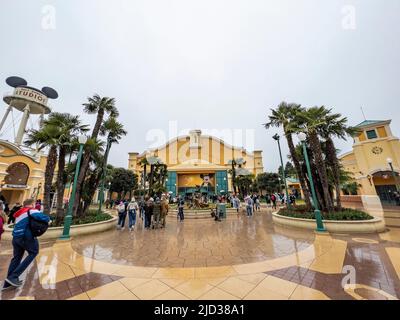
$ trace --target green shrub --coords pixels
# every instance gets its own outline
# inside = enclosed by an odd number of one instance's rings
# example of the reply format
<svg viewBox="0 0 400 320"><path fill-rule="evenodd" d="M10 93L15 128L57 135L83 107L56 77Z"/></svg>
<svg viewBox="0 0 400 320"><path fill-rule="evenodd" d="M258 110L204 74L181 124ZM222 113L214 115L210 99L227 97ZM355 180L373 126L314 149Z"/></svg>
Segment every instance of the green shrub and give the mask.
<svg viewBox="0 0 400 320"><path fill-rule="evenodd" d="M339 211L331 212L330 213L324 212L322 214L322 220L352 221L369 220L373 219L373 217L367 213L362 211L357 210L348 208ZM289 210L285 208L280 210L277 214L284 216L296 218L311 219L315 219L315 215L314 212L308 212L305 206L297 206Z"/></svg>
<svg viewBox="0 0 400 320"><path fill-rule="evenodd" d="M99 213L98 210L89 210L86 215L87 216L81 217L73 217L72 224L73 225L80 225L99 222L106 221L112 219L112 217L110 214L103 212ZM52 224L51 226L53 227L57 227L65 225L63 220L62 223L59 225ZM51 216L51 220L55 221L55 216Z"/></svg>

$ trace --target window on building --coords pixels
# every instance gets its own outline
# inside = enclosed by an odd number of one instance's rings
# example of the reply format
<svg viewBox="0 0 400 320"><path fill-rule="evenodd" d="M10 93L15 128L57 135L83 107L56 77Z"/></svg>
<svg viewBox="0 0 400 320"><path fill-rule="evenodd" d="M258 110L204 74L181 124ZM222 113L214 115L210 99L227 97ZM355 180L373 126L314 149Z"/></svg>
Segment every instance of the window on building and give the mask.
<svg viewBox="0 0 400 320"><path fill-rule="evenodd" d="M368 139L375 139L377 138L377 134L375 130L370 130L366 131L366 132Z"/></svg>

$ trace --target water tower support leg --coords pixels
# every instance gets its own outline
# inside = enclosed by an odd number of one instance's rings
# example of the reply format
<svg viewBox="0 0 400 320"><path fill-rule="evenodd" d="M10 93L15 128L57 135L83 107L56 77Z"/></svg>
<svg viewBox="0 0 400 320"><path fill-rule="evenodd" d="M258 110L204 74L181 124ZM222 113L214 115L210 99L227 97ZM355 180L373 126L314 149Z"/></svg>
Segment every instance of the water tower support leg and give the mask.
<svg viewBox="0 0 400 320"><path fill-rule="evenodd" d="M24 113L20 124L15 142L16 144L20 145L22 144L23 136L24 136L27 123L29 116L30 109L29 104L24 108Z"/></svg>
<svg viewBox="0 0 400 320"><path fill-rule="evenodd" d="M6 111L0 124L0 132L1 132L10 112L11 112L12 108L12 106L9 106Z"/></svg>

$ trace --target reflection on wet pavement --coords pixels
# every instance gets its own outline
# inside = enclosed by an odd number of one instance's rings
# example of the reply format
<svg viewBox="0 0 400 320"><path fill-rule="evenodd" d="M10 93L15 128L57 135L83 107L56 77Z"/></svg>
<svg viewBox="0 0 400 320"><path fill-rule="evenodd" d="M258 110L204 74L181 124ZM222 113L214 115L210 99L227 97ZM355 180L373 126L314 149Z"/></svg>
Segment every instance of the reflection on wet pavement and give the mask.
<svg viewBox="0 0 400 320"><path fill-rule="evenodd" d="M114 230L94 235L74 239L70 242L41 242L41 251L34 264L24 274L24 285L16 290L8 290L0 293L0 299L35 299L40 300L63 299L116 299L120 300L153 299L159 300L194 299L212 300L231 299L358 299L369 299L373 300L396 299L400 297L400 232L397 228L378 235L317 234L313 232L273 226L270 212L264 212L252 218L235 215L220 223L210 220L187 220L181 224L169 217L167 228L162 230L142 230L141 225L132 233ZM12 253L10 243L2 241L0 245L0 278L4 279Z"/></svg>
<svg viewBox="0 0 400 320"><path fill-rule="evenodd" d="M88 257L98 260L112 263L156 267L197 267L220 266L247 263L271 259L287 255L304 249L314 242L314 233L293 229L289 233L281 232L282 228L274 226L270 215L260 214L250 219L245 216L233 217L222 223L208 219L194 220L187 219L184 223L180 223L173 219L168 219L167 229L151 230L143 230L141 223L134 232L116 230L101 234L77 238L73 243L74 250Z"/></svg>

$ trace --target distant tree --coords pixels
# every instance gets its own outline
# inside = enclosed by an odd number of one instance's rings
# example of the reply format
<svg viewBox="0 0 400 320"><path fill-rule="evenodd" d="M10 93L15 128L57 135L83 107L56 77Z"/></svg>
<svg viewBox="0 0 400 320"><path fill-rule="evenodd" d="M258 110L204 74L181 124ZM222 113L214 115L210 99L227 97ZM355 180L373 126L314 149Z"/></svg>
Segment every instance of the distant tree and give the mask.
<svg viewBox="0 0 400 320"><path fill-rule="evenodd" d="M280 179L280 175L277 173L267 172L266 172L259 174L257 177L257 183L259 187L259 189L268 193L268 194L281 191L283 187L283 185Z"/></svg>
<svg viewBox="0 0 400 320"><path fill-rule="evenodd" d="M138 188L138 176L131 171L123 168L115 168L112 173L112 179L110 189L110 191L118 193L119 199L122 199L127 193L131 193Z"/></svg>
<svg viewBox="0 0 400 320"><path fill-rule="evenodd" d="M297 178L297 172L295 168L291 162L289 161L288 161L285 166L285 174L286 178L290 177L291 178ZM280 174L282 171L282 166L279 166L278 171Z"/></svg>

